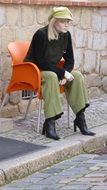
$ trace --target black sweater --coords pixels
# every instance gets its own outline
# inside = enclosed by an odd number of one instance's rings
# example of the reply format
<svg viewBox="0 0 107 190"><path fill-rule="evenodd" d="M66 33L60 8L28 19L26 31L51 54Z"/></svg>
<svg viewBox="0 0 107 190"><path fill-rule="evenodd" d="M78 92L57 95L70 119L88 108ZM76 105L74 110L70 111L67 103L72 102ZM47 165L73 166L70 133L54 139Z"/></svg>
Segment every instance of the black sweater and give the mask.
<svg viewBox="0 0 107 190"><path fill-rule="evenodd" d="M65 33L60 33L59 36L58 40L53 40L49 41L48 38L47 32L48 30L48 26L45 26L37 31L34 35L31 42L28 52L24 61L28 61L32 62L38 66L40 70L43 70L52 71L56 73L59 79L63 79L65 71L66 70L70 72L73 69L74 65L74 59L72 45L71 35L69 31ZM58 69L57 64L61 59L63 57L65 61L64 67L63 68L59 68Z"/></svg>

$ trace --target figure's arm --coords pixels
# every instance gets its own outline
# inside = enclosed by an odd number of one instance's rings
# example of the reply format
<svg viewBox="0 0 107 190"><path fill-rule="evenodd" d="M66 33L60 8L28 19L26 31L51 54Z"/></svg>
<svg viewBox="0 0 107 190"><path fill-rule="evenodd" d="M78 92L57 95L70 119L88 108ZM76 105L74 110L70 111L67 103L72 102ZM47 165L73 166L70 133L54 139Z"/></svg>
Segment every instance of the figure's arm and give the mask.
<svg viewBox="0 0 107 190"><path fill-rule="evenodd" d="M68 32L68 42L66 51L63 56L63 57L65 61L64 67L66 71L67 70L69 72L71 72L74 67L74 56L73 52L72 41L70 32Z"/></svg>

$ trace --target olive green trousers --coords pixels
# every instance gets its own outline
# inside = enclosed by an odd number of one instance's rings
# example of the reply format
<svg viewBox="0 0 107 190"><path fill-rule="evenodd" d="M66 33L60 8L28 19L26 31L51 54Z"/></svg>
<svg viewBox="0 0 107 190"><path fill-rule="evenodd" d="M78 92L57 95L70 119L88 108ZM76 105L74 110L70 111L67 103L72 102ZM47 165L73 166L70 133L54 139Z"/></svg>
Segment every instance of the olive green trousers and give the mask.
<svg viewBox="0 0 107 190"><path fill-rule="evenodd" d="M56 116L61 115L62 112L63 114L63 110L61 102L60 91L58 78L56 74L56 73L49 71L42 71L42 93L44 101L44 109L45 119L56 117L57 118ZM84 82L84 78L82 74L78 71L74 70L71 72L74 77L74 80L70 82L68 82L64 85L65 87L65 92L68 103L74 113L75 114L76 114L81 110L86 107L87 104L89 103L87 95L86 87Z"/></svg>

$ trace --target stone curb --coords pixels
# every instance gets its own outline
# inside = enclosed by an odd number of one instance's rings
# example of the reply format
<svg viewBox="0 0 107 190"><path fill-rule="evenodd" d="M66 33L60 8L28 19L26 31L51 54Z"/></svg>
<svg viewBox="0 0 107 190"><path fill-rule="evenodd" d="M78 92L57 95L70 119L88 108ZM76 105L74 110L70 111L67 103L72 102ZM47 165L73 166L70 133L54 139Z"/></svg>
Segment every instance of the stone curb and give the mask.
<svg viewBox="0 0 107 190"><path fill-rule="evenodd" d="M0 185L4 185L5 183L9 183L10 181L18 179L33 173L39 170L63 160L79 154L81 153L88 152L92 151L101 146L107 141L107 124L105 124L105 125L94 128L93 131L95 131L97 135L93 137L88 136L84 136L80 134L77 134L72 136L65 139L61 139L60 141L54 141L50 143L49 143L45 146L49 146L44 150L43 150L36 152L31 153L12 159L0 162Z"/></svg>

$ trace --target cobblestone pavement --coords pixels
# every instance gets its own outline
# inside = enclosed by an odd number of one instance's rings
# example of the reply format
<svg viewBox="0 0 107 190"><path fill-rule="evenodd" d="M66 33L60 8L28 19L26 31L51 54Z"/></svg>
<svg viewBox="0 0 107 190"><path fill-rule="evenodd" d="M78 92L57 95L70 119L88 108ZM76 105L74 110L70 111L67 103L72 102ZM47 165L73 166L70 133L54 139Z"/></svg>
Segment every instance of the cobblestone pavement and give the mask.
<svg viewBox="0 0 107 190"><path fill-rule="evenodd" d="M49 167L45 169L35 173L27 177L20 180L15 181L5 186L0 188L0 190L107 190L107 154L103 155L91 154L83 154L76 156L64 161Z"/></svg>
<svg viewBox="0 0 107 190"><path fill-rule="evenodd" d="M37 110L38 110L36 107L36 111L35 111L28 115L27 119L25 120L24 121L23 116L14 118L14 126L13 130L6 132L0 134L0 136L6 137L14 139L21 140L38 144L47 144L54 140L47 138L43 135L41 135L42 127L44 120L44 115L42 110L40 127L40 132L38 135L36 132L37 120L38 114ZM88 127L91 128L97 127L103 125L107 123L107 95L105 95L100 98L91 100L89 108L87 108L85 113ZM60 120L59 118L56 128L57 130L57 132L62 139L63 139L70 136L74 134L73 129L73 122L75 117L71 109L70 112L70 128L68 128L67 123L67 108L65 100L63 103L64 107L64 113Z"/></svg>

